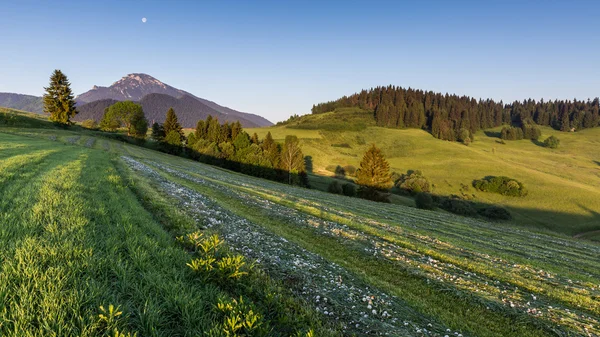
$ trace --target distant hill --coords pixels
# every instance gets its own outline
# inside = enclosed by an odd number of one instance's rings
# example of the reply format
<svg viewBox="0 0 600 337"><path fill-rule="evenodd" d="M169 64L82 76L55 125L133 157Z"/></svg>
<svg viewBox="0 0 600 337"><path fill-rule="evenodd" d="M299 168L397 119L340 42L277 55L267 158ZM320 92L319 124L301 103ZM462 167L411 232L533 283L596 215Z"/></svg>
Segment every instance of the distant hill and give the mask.
<svg viewBox="0 0 600 337"><path fill-rule="evenodd" d="M232 122L238 120L245 126L250 127L260 127L255 123L247 120L243 118L231 115L226 115L204 104L197 99L188 95L178 98L165 94L159 94L155 93L144 96L139 102L142 106L147 119L151 123L155 121L161 123L165 120L167 110L172 107L175 111L182 126L186 128L190 128L195 127L198 120L205 119L209 115L219 118L220 121L228 121ZM80 121L88 119L93 119L99 122L103 116L105 108L119 101L112 99L102 99L78 106L79 113L73 120Z"/></svg>
<svg viewBox="0 0 600 337"><path fill-rule="evenodd" d="M0 93L0 106L14 109L37 113L43 113L43 105L42 98L37 96L17 94L13 93Z"/></svg>
<svg viewBox="0 0 600 337"><path fill-rule="evenodd" d="M154 96L147 99L143 106L149 120L153 119L148 113L152 114L160 108L164 107L166 101L176 103L180 108L173 107L178 114L180 120L186 120L196 115L210 114L214 116L218 116L221 121L232 121L239 120L245 127L266 126L274 125L271 122L258 115L241 112L219 105L217 103L198 97L187 92L173 87L158 80L150 75L139 73L133 73L122 78L108 87L95 86L90 90L77 96L76 99L81 106L86 103L110 99L116 101L132 100L133 101L140 101L150 94L160 94L164 96ZM159 102L157 98L165 99L165 102ZM169 99L166 96L181 100L180 101ZM190 126L195 126L196 121L192 121ZM190 101L192 100L198 101L200 105ZM150 102L157 104L155 108ZM166 110L160 113L165 114ZM188 114L192 114L189 116L184 116Z"/></svg>

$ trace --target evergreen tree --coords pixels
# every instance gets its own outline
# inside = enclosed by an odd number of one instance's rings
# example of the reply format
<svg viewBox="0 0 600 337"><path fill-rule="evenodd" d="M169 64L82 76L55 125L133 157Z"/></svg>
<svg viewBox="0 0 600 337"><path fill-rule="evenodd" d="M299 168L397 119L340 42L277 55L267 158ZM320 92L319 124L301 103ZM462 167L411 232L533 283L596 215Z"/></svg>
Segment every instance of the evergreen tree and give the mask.
<svg viewBox="0 0 600 337"><path fill-rule="evenodd" d="M206 139L206 134L205 121L201 120L200 119L197 123L195 131L195 136L196 140L205 139Z"/></svg>
<svg viewBox="0 0 600 337"><path fill-rule="evenodd" d="M207 133L207 137L206 137L210 142L214 142L218 144L221 133L221 126L218 120L218 118L211 118L209 121L207 118L208 128Z"/></svg>
<svg viewBox="0 0 600 337"><path fill-rule="evenodd" d="M237 121L233 123L231 127L231 137L234 141L239 134L243 131L241 124L239 121Z"/></svg>
<svg viewBox="0 0 600 337"><path fill-rule="evenodd" d="M75 100L67 76L57 69L53 73L50 78L49 86L44 88L46 92L43 97L44 108L44 112L50 115L50 120L63 125L70 125L71 123L70 119L74 117L78 113L75 107Z"/></svg>
<svg viewBox="0 0 600 337"><path fill-rule="evenodd" d="M166 135L164 129L162 125L156 122L154 124L153 122L152 129L151 138L158 142L159 142L163 141Z"/></svg>
<svg viewBox="0 0 600 337"><path fill-rule="evenodd" d="M257 133L253 133L252 137L251 138L251 143L253 144L257 144L258 146L260 142Z"/></svg>
<svg viewBox="0 0 600 337"><path fill-rule="evenodd" d="M169 108L166 115L166 119L163 125L164 131L168 137L172 130L173 131L177 132L180 136L181 140L184 140L183 129L179 122L176 114L173 108Z"/></svg>
<svg viewBox="0 0 600 337"><path fill-rule="evenodd" d="M381 195L377 192L387 191L391 187L392 183L389 168L389 164L380 150L373 144L365 154L360 164L360 167L356 174L357 182L360 186L359 191L362 197L374 200L381 201L387 200L387 195L380 199Z"/></svg>
<svg viewBox="0 0 600 337"><path fill-rule="evenodd" d="M172 130L167 133L165 140L166 143L176 147L180 147L182 144L181 138L181 134L175 130Z"/></svg>

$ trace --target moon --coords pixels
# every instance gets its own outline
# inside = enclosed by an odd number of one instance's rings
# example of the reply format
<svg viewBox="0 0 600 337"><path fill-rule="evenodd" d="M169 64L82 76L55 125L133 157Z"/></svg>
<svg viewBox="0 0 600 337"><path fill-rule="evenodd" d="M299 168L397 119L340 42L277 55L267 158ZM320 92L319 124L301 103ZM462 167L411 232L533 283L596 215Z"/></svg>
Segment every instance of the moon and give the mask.
<svg viewBox="0 0 600 337"><path fill-rule="evenodd" d="M143 23L146 23L147 22L147 18L143 17L142 20Z"/></svg>

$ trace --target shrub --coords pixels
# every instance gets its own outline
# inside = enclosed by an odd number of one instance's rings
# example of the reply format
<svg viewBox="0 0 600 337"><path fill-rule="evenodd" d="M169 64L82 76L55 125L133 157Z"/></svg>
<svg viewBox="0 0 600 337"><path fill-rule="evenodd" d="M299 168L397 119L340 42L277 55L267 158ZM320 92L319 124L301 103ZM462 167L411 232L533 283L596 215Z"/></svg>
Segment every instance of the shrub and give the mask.
<svg viewBox="0 0 600 337"><path fill-rule="evenodd" d="M335 176L339 178L345 178L346 174L346 172L344 168L339 165L335 167Z"/></svg>
<svg viewBox="0 0 600 337"><path fill-rule="evenodd" d="M405 174L401 175L399 179L396 181L395 186L398 188L411 194L414 194L422 192L431 192L431 186L427 178L425 178L420 170L416 170L414 171L410 170Z"/></svg>
<svg viewBox="0 0 600 337"><path fill-rule="evenodd" d="M472 137L471 133L468 129L464 128L463 128L459 130L458 137L458 141L463 143L463 144L468 146L471 142L472 141Z"/></svg>
<svg viewBox="0 0 600 337"><path fill-rule="evenodd" d="M356 172L356 167L355 167L352 165L347 165L343 167L347 176L355 176Z"/></svg>
<svg viewBox="0 0 600 337"><path fill-rule="evenodd" d="M510 213L504 208L496 206L490 206L477 210L480 215L489 219L506 220L510 220L512 217Z"/></svg>
<svg viewBox="0 0 600 337"><path fill-rule="evenodd" d="M344 195L352 197L356 196L356 189L354 184L350 183L347 183L342 185L342 190Z"/></svg>
<svg viewBox="0 0 600 337"><path fill-rule="evenodd" d="M560 141L557 137L553 136L549 136L544 142L544 146L549 148L554 149L558 148Z"/></svg>
<svg viewBox="0 0 600 337"><path fill-rule="evenodd" d="M523 131L521 128L517 128L510 126L505 126L501 131L501 139L506 140L521 140L524 138Z"/></svg>
<svg viewBox="0 0 600 337"><path fill-rule="evenodd" d="M421 192L416 195L415 200L415 201L417 208L431 210L435 208L435 205L432 197L429 193L425 193Z"/></svg>
<svg viewBox="0 0 600 337"><path fill-rule="evenodd" d="M537 125L529 124L523 124L522 126L523 136L525 139L538 140L541 135L541 131Z"/></svg>
<svg viewBox="0 0 600 337"><path fill-rule="evenodd" d="M331 193L337 194L341 194L343 193L343 189L341 185L335 180L331 182L328 187L328 192Z"/></svg>
<svg viewBox="0 0 600 337"><path fill-rule="evenodd" d="M326 170L330 172L335 173L335 171L337 167L337 165L328 165L327 167L326 165Z"/></svg>
<svg viewBox="0 0 600 337"><path fill-rule="evenodd" d="M96 121L92 119L87 119L81 123L82 127L89 129L97 129L98 127L98 125Z"/></svg>
<svg viewBox="0 0 600 337"><path fill-rule="evenodd" d="M477 210L473 207L471 202L460 200L459 199L445 198L439 206L443 209L452 213L465 216L473 216L477 214Z"/></svg>
<svg viewBox="0 0 600 337"><path fill-rule="evenodd" d="M522 183L514 179L508 177L502 176L489 176L482 179L473 181L473 186L480 191L496 193L508 196L526 196L528 192Z"/></svg>

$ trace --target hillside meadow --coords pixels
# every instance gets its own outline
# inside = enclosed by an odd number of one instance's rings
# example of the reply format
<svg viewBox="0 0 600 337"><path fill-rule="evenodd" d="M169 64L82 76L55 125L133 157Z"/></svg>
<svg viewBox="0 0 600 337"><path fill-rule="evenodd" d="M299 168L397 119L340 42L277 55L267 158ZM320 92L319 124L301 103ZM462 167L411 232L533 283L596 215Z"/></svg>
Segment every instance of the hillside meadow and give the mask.
<svg viewBox="0 0 600 337"><path fill-rule="evenodd" d="M292 133L300 138L303 151L312 160L313 180L319 188L326 189L329 179L323 179L334 175L325 168L332 165L353 165L358 167L363 154L371 144L375 144L382 149L390 164L392 172L405 173L409 170L421 170L434 186L434 193L444 195L460 194L462 185L471 186L473 181L491 175L509 176L523 182L529 191L529 196L520 198L476 191L472 186L467 193L475 195L475 201L505 206L511 213L515 223L547 230L599 240L600 219L600 128L567 133L543 127L541 141L553 134L560 139L560 147L554 150L543 147L541 143L528 140L508 141L501 144L498 136L501 128L482 131L475 134L475 140L469 147L460 143L437 140L425 131L417 129L393 129L377 127L366 118L355 131L339 131L334 128L319 128L320 120L334 120L338 118L343 124L347 114L326 113L313 116L304 116L291 124L266 128L247 129L249 133L255 132L262 138L269 131L279 142ZM398 196L393 202L410 205L411 201Z"/></svg>
<svg viewBox="0 0 600 337"><path fill-rule="evenodd" d="M596 336L600 334L600 245L559 233L543 234L534 228L480 220L393 204L377 203L264 180L107 138L104 133L73 127L64 129L18 113L12 126L0 126L0 211L0 336L74 335L89 336L180 336L206 334L210 336L491 336ZM391 130L367 127L366 131L381 134ZM474 146L467 149L473 153L486 152ZM416 130L408 130L416 136L428 139Z"/></svg>

